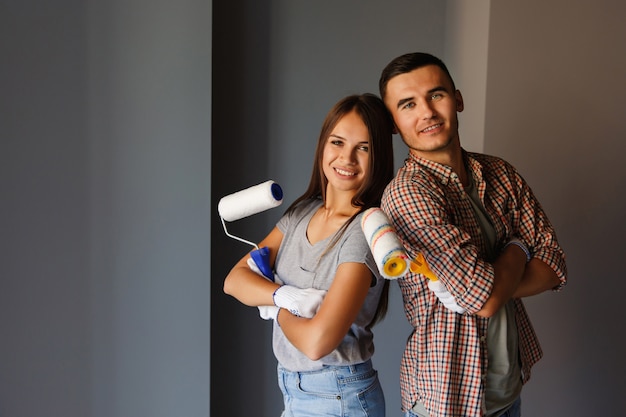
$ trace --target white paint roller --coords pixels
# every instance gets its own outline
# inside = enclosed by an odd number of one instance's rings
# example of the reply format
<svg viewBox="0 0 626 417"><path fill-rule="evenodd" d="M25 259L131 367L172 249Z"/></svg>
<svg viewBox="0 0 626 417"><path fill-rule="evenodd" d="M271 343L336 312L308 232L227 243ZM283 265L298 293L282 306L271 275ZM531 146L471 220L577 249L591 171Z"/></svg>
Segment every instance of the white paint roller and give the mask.
<svg viewBox="0 0 626 417"><path fill-rule="evenodd" d="M382 276L388 279L393 279L401 277L405 275L409 268L409 258L404 248L398 238L390 222L385 214L380 208L372 207L364 212L361 221L361 226L379 270Z"/></svg>
<svg viewBox="0 0 626 417"><path fill-rule="evenodd" d="M228 232L226 226L225 221L232 222L261 212L279 206L283 202L283 192L281 187L271 179L265 182L234 193L224 197L218 202L218 212L220 216L224 230L227 236L248 244L253 246L257 249L250 254L264 275L273 281L273 275L269 262L269 250L267 247L261 248L255 243L233 235Z"/></svg>
<svg viewBox="0 0 626 417"><path fill-rule="evenodd" d="M410 270L415 273L421 273L431 280L438 280L429 268L424 257L420 252L415 260L410 259L398 237L390 221L384 212L379 207L372 207L364 212L361 221L361 226L382 277L389 279L394 279L402 277Z"/></svg>
<svg viewBox="0 0 626 417"><path fill-rule="evenodd" d="M278 206L282 203L283 195L282 188L271 179L265 182L234 193L224 197L218 202L218 212L223 220L231 222L247 217Z"/></svg>

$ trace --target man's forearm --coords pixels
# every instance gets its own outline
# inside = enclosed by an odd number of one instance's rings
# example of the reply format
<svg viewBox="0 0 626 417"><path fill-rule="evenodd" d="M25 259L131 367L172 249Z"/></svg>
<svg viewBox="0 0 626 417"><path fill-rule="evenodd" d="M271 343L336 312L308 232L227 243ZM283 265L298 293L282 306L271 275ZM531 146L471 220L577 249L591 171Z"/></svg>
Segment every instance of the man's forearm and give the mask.
<svg viewBox="0 0 626 417"><path fill-rule="evenodd" d="M550 290L559 285L560 281L556 273L545 263L537 258L533 258L526 266L523 276L513 295L513 298L519 298L531 296Z"/></svg>
<svg viewBox="0 0 626 417"><path fill-rule="evenodd" d="M490 317L498 311L516 292L525 274L526 255L522 249L515 245L510 245L504 249L502 253L493 264L495 276L491 294L481 309L476 314L483 317Z"/></svg>

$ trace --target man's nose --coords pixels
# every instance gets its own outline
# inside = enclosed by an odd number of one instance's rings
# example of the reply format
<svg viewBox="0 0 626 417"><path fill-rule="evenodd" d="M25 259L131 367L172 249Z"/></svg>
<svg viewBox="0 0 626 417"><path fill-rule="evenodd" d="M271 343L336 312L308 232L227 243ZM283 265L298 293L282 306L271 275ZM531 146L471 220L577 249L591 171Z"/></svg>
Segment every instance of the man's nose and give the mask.
<svg viewBox="0 0 626 417"><path fill-rule="evenodd" d="M433 107L431 102L427 100L419 100L417 104L420 117L423 119L428 119L432 118L436 116L436 112L434 108Z"/></svg>

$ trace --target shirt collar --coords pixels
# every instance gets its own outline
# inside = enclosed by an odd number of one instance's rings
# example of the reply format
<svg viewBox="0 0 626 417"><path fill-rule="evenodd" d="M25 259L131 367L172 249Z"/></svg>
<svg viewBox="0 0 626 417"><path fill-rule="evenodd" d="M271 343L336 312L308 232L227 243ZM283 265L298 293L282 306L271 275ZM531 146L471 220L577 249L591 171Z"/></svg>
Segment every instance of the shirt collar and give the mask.
<svg viewBox="0 0 626 417"><path fill-rule="evenodd" d="M458 180L457 174L453 172L452 168L446 165L442 164L417 156L410 152L409 155L405 163L407 166L416 165L424 169L436 177L443 185L447 185L451 180ZM463 158L469 175L473 175L473 181L478 184L482 179L482 167L479 161L473 158L471 154L462 149Z"/></svg>

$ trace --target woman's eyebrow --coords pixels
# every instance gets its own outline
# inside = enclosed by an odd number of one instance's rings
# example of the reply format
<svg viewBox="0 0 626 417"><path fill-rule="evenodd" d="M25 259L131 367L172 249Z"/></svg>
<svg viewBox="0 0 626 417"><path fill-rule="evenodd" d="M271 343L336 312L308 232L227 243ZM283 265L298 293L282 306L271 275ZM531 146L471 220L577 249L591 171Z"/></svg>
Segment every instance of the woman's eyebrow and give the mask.
<svg viewBox="0 0 626 417"><path fill-rule="evenodd" d="M345 138L337 134L332 133L328 136L331 137L333 137L345 140Z"/></svg>

